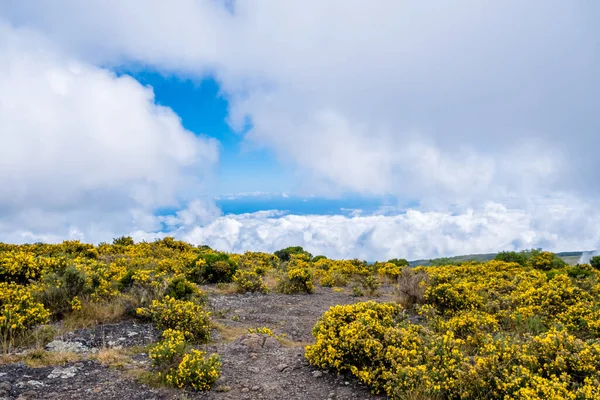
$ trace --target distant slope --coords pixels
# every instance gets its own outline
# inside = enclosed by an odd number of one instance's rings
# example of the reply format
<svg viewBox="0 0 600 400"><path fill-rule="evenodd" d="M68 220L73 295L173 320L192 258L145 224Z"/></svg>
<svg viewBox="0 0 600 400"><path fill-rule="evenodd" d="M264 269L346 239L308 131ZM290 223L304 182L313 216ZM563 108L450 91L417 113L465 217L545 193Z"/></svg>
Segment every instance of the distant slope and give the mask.
<svg viewBox="0 0 600 400"><path fill-rule="evenodd" d="M409 262L410 266L429 266L433 265L431 261L435 263L446 263L444 262L452 263L468 261L472 261L483 262L493 260L497 253L488 253L486 254L477 254L454 256L455 257L439 258L428 260L423 259L411 261ZM583 252L581 251L574 251L570 252L561 252L556 254L570 265L575 265L579 260Z"/></svg>

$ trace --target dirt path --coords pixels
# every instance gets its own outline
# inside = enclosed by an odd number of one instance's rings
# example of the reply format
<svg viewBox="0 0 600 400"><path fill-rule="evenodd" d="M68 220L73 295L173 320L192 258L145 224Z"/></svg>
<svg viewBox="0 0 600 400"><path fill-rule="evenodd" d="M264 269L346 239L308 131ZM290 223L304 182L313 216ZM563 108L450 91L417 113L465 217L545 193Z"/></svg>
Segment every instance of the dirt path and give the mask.
<svg viewBox="0 0 600 400"><path fill-rule="evenodd" d="M89 358L59 367L30 368L21 363L0 366L0 399L31 398L64 399L168 399L172 398L233 400L238 399L364 399L379 399L354 379L325 371L318 371L307 363L304 357L304 345L313 341L311 331L316 321L330 306L368 300L368 297L354 298L347 293L337 293L327 288L318 288L313 295L237 295L210 294L210 307L219 329L214 332L213 342L203 347L209 353L216 352L222 357L223 365L221 377L210 392L201 393L161 388L150 388L132 377L150 366L146 353L134 351L127 362L117 368L109 367ZM66 335L58 346L70 346L89 355L99 348L129 348L152 343L158 339L158 333L149 324L137 324L133 321L125 321L119 324L99 326L92 330L85 330ZM247 328L268 327L278 335L285 334L285 339L281 341L261 335L247 334ZM379 301L387 301L391 299L384 289Z"/></svg>

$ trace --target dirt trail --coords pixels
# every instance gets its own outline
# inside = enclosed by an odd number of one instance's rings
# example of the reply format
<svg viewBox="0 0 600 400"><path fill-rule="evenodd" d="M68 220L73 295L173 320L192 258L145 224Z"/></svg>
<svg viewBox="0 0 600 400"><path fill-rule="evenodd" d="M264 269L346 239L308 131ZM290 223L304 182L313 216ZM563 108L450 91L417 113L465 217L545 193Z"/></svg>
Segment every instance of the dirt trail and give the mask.
<svg viewBox="0 0 600 400"><path fill-rule="evenodd" d="M66 335L52 346L73 349L84 354L84 360L58 367L31 368L19 363L0 365L0 399L32 398L53 399L208 399L230 400L237 399L349 399L383 399L374 395L354 379L325 371L319 371L309 365L304 358L304 345L313 341L311 331L315 323L330 306L368 300L369 297L352 298L348 293L337 293L328 288L317 288L313 295L297 295L209 294L209 302L214 320L220 328L214 332L213 341L203 347L208 353L216 352L222 357L223 365L221 377L210 392L205 393L150 387L138 382L134 377L135 373L150 367L146 353L134 353L127 362L119 368L107 367L92 359L94 352L101 348L130 348L156 342L159 334L148 324L141 324L130 321L78 331ZM247 329L267 326L278 335L286 334L283 341L261 335L248 334ZM378 301L390 301L389 287L383 289Z"/></svg>

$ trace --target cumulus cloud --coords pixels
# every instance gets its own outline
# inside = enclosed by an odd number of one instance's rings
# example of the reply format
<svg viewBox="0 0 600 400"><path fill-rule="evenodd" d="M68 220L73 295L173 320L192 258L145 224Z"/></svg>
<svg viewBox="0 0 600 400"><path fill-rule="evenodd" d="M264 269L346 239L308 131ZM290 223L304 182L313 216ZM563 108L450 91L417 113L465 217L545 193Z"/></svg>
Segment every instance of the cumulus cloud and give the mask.
<svg viewBox="0 0 600 400"><path fill-rule="evenodd" d="M228 2L211 0L186 0L174 3L160 1L70 0L27 2L7 0L0 8L14 22L37 27L85 59L112 65L134 62L189 76L215 75L231 102L231 124L242 129L249 120L253 126L246 138L275 150L282 161L296 165L303 174L307 190L391 193L415 199L427 198L440 204L473 204L492 199L500 201L511 193L523 196L568 191L598 197L597 173L600 163L594 153L600 142L595 101L600 85L600 54L596 40L600 32L593 16L598 15L600 6L594 2L532 1L481 2L466 0L432 6L426 2L384 1Z"/></svg>
<svg viewBox="0 0 600 400"><path fill-rule="evenodd" d="M198 195L204 179L218 159L218 143L212 139L196 136L182 127L179 117L169 108L155 105L153 91L127 76L119 77L107 70L83 62L69 55L34 31L0 22L0 173L0 240L15 241L55 240L61 238L77 238L94 241L109 239L117 234L136 229L159 230L161 226L154 212L158 207L179 206L184 190Z"/></svg>
<svg viewBox="0 0 600 400"><path fill-rule="evenodd" d="M600 218L596 213L591 219L588 213L590 206L579 202L569 196L551 199L536 199L540 204L534 213L489 202L480 207L460 213L409 210L405 213L396 215L343 216L339 215L282 215L275 211L221 216L206 226L192 228L178 234L181 238L197 244L207 244L214 248L226 251L241 252L249 249L271 252L291 245L301 245L314 254L323 254L333 258L358 258L373 261L399 257L414 259L543 247L548 250L559 251L594 248L600 240L600 235L596 228L600 222Z"/></svg>

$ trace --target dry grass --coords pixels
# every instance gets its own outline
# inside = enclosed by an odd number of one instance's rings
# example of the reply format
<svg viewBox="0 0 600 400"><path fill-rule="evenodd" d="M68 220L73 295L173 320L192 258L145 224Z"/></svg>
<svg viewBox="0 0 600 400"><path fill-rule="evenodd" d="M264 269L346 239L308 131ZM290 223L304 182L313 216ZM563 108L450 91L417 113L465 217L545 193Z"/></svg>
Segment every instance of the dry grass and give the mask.
<svg viewBox="0 0 600 400"><path fill-rule="evenodd" d="M248 327L232 326L225 325L215 321L212 322L213 327L220 333L221 337L216 343L229 343L239 338L248 333Z"/></svg>
<svg viewBox="0 0 600 400"><path fill-rule="evenodd" d="M280 271L276 270L272 269L274 270L269 270L263 277L263 281L265 285L269 290L269 292L274 292L277 287L278 282L280 277Z"/></svg>
<svg viewBox="0 0 600 400"><path fill-rule="evenodd" d="M95 354L91 358L97 361L103 365L115 368L124 368L131 360L129 356L131 353L129 349L102 348Z"/></svg>
<svg viewBox="0 0 600 400"><path fill-rule="evenodd" d="M20 362L24 362L28 367L37 368L51 366L58 366L81 360L81 355L71 352L52 352L41 349L34 349L21 354L12 354L0 356L0 365Z"/></svg>
<svg viewBox="0 0 600 400"><path fill-rule="evenodd" d="M82 301L82 309L69 314L63 319L61 326L61 332L64 333L79 329L91 328L99 324L116 322L122 320L126 313L127 309L127 300L121 297L117 297L109 301L99 302Z"/></svg>
<svg viewBox="0 0 600 400"><path fill-rule="evenodd" d="M296 348L305 347L311 343L305 342L296 342L289 339L285 338L278 337L278 340L282 347L291 348Z"/></svg>
<svg viewBox="0 0 600 400"><path fill-rule="evenodd" d="M401 275L398 279L398 283L395 290L397 300L405 309L410 309L416 305L425 303L424 297L429 277L424 271L417 272L408 268L404 268Z"/></svg>

